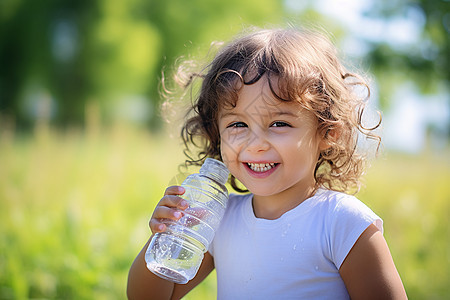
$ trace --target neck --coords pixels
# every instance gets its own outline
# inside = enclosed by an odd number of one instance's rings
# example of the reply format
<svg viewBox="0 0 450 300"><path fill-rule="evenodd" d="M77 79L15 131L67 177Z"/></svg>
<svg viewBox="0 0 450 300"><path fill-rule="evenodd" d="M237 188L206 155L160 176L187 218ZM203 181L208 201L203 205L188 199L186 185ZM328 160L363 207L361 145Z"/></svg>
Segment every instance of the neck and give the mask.
<svg viewBox="0 0 450 300"><path fill-rule="evenodd" d="M257 218L267 219L272 220L277 219L283 215L283 214L299 205L307 199L313 196L317 190L315 184L311 184L306 187L300 188L292 188L273 195L263 196L254 194L252 203L254 213Z"/></svg>

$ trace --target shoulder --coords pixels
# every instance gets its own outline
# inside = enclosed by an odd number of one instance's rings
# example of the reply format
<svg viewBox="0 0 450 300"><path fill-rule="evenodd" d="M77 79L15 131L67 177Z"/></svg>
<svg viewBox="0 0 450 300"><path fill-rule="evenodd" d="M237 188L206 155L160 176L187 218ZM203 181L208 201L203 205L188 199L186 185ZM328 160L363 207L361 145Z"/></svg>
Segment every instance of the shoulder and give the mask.
<svg viewBox="0 0 450 300"><path fill-rule="evenodd" d="M327 211L331 218L337 221L343 222L343 218L353 222L359 220L368 222L372 223L373 221L380 231L382 231L382 221L380 217L370 208L364 203L355 196L340 192L329 190L320 190L318 197L321 201L326 203Z"/></svg>
<svg viewBox="0 0 450 300"><path fill-rule="evenodd" d="M242 227L244 223L245 213L245 209L247 204L251 199L252 194L233 194L232 192L229 196L223 216L220 223L213 240L208 250L212 256L218 255L215 250L216 248L219 253L224 250L224 245L228 245L231 238L235 237L235 233L239 231Z"/></svg>
<svg viewBox="0 0 450 300"><path fill-rule="evenodd" d="M326 190L319 194L320 200L325 203L326 209L324 209L326 229L329 248L329 257L334 263L338 270L349 252L363 232L373 223L381 233L383 229L382 219L378 216L364 203L354 196L339 192Z"/></svg>
<svg viewBox="0 0 450 300"><path fill-rule="evenodd" d="M228 199L227 207L241 206L242 205L252 197L252 194L239 194L231 193L229 196L229 201Z"/></svg>
<svg viewBox="0 0 450 300"><path fill-rule="evenodd" d="M361 201L354 196L345 193L332 190L322 189L318 189L320 190L316 193L317 197L323 201L326 201L329 205L331 207L338 207L343 205L345 206L354 204Z"/></svg>
<svg viewBox="0 0 450 300"><path fill-rule="evenodd" d="M230 202L231 200L235 201L237 200L246 198L252 196L252 194L250 193L242 194L230 193L229 196Z"/></svg>
<svg viewBox="0 0 450 300"><path fill-rule="evenodd" d="M250 194L235 194L233 193L229 195L229 198L226 205L224 218L226 219L230 217L231 216L236 217L239 215L243 214L245 211L246 205L248 205L248 202L251 201L252 195Z"/></svg>

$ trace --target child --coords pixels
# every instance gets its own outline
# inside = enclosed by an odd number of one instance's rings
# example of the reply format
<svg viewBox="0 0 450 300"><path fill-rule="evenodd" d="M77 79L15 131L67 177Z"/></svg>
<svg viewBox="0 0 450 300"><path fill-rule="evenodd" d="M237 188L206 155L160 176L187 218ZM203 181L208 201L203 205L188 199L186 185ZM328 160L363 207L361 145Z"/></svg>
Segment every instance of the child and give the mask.
<svg viewBox="0 0 450 300"><path fill-rule="evenodd" d="M127 294L130 299L179 299L196 286L215 268L217 272L218 299L405 299L406 294L382 233L382 220L355 197L344 193L358 188L358 180L363 171L364 158L356 150L358 133L380 141L372 131L376 128L365 128L361 122L365 99L358 97L355 87L368 87L358 76L346 72L336 57L336 51L327 39L318 33L290 28L286 29L257 30L237 38L221 50L203 73L191 75L202 79L202 85L189 117L182 130L182 137L186 145L200 146L198 160L188 156L190 164L201 164L207 156L223 160L231 174L230 183L234 189L247 194L231 194L224 218L195 278L185 285L177 285L159 278L146 269L144 255L148 242L139 254L130 269ZM168 188L156 208L150 221L150 227L153 233L165 231L164 219L178 220L188 204L178 196L184 193L183 187L173 186Z"/></svg>

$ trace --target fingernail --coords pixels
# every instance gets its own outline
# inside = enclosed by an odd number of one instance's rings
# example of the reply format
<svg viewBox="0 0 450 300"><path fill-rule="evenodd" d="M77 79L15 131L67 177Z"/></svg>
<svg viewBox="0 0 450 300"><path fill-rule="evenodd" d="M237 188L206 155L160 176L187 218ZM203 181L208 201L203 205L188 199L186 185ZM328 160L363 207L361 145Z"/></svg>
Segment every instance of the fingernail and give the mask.
<svg viewBox="0 0 450 300"><path fill-rule="evenodd" d="M177 218L181 218L181 216L182 216L180 212L174 212L174 216Z"/></svg>
<svg viewBox="0 0 450 300"><path fill-rule="evenodd" d="M189 206L188 205L187 201L183 200L180 202L180 206L185 207Z"/></svg>
<svg viewBox="0 0 450 300"><path fill-rule="evenodd" d="M161 225L158 225L158 230L163 230L164 229L164 225L163 224L159 224Z"/></svg>

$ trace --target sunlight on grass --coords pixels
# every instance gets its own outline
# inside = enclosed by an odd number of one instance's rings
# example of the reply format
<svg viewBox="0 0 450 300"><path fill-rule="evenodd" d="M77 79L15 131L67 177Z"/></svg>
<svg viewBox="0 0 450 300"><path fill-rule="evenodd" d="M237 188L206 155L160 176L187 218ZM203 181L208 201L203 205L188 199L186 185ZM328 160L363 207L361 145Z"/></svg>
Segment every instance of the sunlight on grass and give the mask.
<svg viewBox="0 0 450 300"><path fill-rule="evenodd" d="M410 156L389 155L384 159L380 159L370 171L367 177L367 187L359 196L384 219L385 236L390 246L393 257L402 278L410 299L445 299L449 294L448 281L450 277L449 265L450 259L449 239L450 235L449 218L450 204L450 156L446 153L435 154L429 153L423 156Z"/></svg>
<svg viewBox="0 0 450 300"><path fill-rule="evenodd" d="M115 299L124 297L127 271L133 259L149 235L148 220L155 205L182 160L181 152L176 142L126 127L117 127L94 138L75 131L61 134L44 129L38 130L34 136L27 138L15 138L3 135L0 146L1 167L0 172L1 234L0 299L53 298L96 299Z"/></svg>
<svg viewBox="0 0 450 300"><path fill-rule="evenodd" d="M83 131L69 130L63 133L54 131L43 125L37 127L34 134L20 137L12 130L0 130L0 299L125 299L127 272L135 256L149 237L148 219L167 186L178 172L177 166L184 161L181 145L177 138L169 139L166 133L158 135L117 123L113 128ZM450 198L450 160L448 155L429 155L421 157L386 156L375 163L366 180L367 186L358 196L385 220L385 234L408 293L411 299L442 299L450 292L448 286L450 253L448 249ZM185 299L214 299L216 294L215 276L211 277Z"/></svg>

